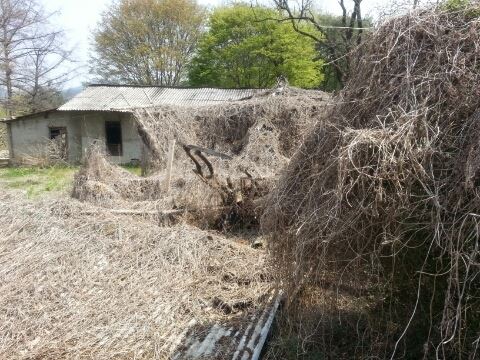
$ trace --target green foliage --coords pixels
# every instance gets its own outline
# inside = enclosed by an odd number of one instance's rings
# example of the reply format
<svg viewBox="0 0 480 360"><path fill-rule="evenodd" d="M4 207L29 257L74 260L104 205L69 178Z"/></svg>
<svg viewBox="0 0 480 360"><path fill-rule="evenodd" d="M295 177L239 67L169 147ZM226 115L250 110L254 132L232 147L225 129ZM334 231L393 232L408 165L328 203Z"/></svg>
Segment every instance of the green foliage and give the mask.
<svg viewBox="0 0 480 360"><path fill-rule="evenodd" d="M186 66L192 55L202 31L206 13L204 9L198 5L195 0L120 0L104 13L98 27L94 34L94 43L96 55L92 60L92 72L106 82L120 82L129 84L148 85L176 85L184 79Z"/></svg>
<svg viewBox="0 0 480 360"><path fill-rule="evenodd" d="M339 90L343 87L345 79L341 78L348 75L348 58L346 55L350 50L351 46L351 42L346 40L346 29L339 29L344 26L342 21L342 17L328 14L320 14L316 16L317 22L323 26L339 27L337 28L324 28L323 33L324 31L323 41L320 42L317 47L321 58L329 60L329 64L324 66L324 73L325 78L322 86L322 90L329 91ZM339 75L339 69L343 73Z"/></svg>
<svg viewBox="0 0 480 360"><path fill-rule="evenodd" d="M465 10L467 10L467 15L472 18L476 18L480 17L480 7L477 2L476 7L472 1L472 0L446 0L441 5L443 10L451 12L455 12Z"/></svg>
<svg viewBox="0 0 480 360"><path fill-rule="evenodd" d="M51 166L49 167L13 167L0 169L0 183L4 184L8 187L26 191L28 197L33 198L55 192L67 191L71 188L74 174L79 168L75 166ZM123 165L125 169L134 174L140 176L142 170L137 166Z"/></svg>
<svg viewBox="0 0 480 360"><path fill-rule="evenodd" d="M316 51L314 41L295 32L289 23L276 21L279 17L277 11L263 7L252 7L242 4L235 4L230 6L218 8L211 14L208 33L201 39L197 53L191 64L189 75L191 85L198 86L232 87L241 88L269 87L275 84L278 77L282 75L286 77L291 85L306 88L318 87L324 78L321 71L322 61L317 59L318 55Z"/></svg>
<svg viewBox="0 0 480 360"><path fill-rule="evenodd" d="M329 14L317 14L315 17L317 23L325 27L322 29L323 38L317 44L317 48L319 52L319 56L329 63L324 67L325 79L322 85L322 90L329 91L340 90L348 79L350 75L350 70L352 59L352 51L358 44L362 42L365 35L365 30L360 31L355 29L343 28L345 26L343 17ZM372 20L368 17L362 19L362 26L367 28L372 26Z"/></svg>
<svg viewBox="0 0 480 360"><path fill-rule="evenodd" d="M135 165L131 165L125 164L127 165L121 165L124 169L135 175L140 176L142 176L142 170L140 166Z"/></svg>
<svg viewBox="0 0 480 360"><path fill-rule="evenodd" d="M447 0L441 5L443 6L445 10L452 11L458 11L466 8L471 2L470 0Z"/></svg>

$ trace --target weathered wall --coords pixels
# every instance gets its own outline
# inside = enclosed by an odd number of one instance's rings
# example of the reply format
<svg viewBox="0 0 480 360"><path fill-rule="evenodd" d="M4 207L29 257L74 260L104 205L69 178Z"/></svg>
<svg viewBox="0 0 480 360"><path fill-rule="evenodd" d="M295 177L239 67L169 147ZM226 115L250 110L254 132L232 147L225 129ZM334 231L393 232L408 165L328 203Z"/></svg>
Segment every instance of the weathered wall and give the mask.
<svg viewBox="0 0 480 360"><path fill-rule="evenodd" d="M81 155L81 134L79 125L71 121L69 113L54 112L46 114L42 113L35 116L22 119L18 119L10 122L12 143L10 156L14 162L23 162L25 158L32 158L44 156L46 152L46 146L49 140L49 127L67 127L68 155L69 162L74 163L80 161Z"/></svg>
<svg viewBox="0 0 480 360"><path fill-rule="evenodd" d="M69 163L76 163L80 162L88 146L97 141L105 142L105 121L121 121L123 150L122 156L112 156L111 161L115 163L128 163L135 159L140 159L141 153L141 141L131 115L126 113L100 112L63 112L57 111L46 116L42 114L24 119L19 119L11 122L12 138L13 161L20 162L26 157L33 157L45 153L46 146L49 136L49 127L66 127L68 135L68 147Z"/></svg>
<svg viewBox="0 0 480 360"><path fill-rule="evenodd" d="M77 123L81 124L82 144L83 153L94 141L100 141L104 143L106 139L105 134L105 121L121 121L123 152L122 156L111 156L110 160L115 163L129 163L134 159L140 159L141 155L141 140L138 134L133 120L131 115L126 113L102 112L94 112L90 113L72 113L72 120Z"/></svg>

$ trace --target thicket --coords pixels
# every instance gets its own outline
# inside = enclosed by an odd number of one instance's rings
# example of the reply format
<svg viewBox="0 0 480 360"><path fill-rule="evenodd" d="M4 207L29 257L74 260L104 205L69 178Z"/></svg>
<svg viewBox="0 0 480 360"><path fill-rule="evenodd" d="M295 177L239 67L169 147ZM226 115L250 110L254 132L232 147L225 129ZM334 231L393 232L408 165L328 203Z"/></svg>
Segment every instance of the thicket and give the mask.
<svg viewBox="0 0 480 360"><path fill-rule="evenodd" d="M276 274L288 292L291 312L297 316L311 305L319 317L317 322L300 326L304 344L316 342L327 354L341 346L354 348L342 354L348 358L478 358L480 337L480 168L480 31L479 6L476 2L456 10L440 8L417 11L388 21L371 34L362 47L350 79L333 109L324 116L296 153L269 199L262 223L265 231L270 234L269 245ZM347 343L332 340L340 327L350 335Z"/></svg>

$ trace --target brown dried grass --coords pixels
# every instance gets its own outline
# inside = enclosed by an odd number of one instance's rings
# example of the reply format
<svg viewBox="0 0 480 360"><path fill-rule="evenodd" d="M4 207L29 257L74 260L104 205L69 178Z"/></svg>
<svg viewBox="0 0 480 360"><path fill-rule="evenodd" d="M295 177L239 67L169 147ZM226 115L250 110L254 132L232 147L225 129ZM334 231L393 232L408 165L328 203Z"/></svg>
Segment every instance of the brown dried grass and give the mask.
<svg viewBox="0 0 480 360"><path fill-rule="evenodd" d="M329 332L341 324L349 328L349 357L399 358L407 353L410 358L476 358L480 350L480 287L480 255L479 230L480 198L478 192L479 162L480 86L480 29L479 6L476 2L460 11L445 11L441 8L418 11L390 20L377 29L359 49L352 77L332 111L322 118L295 155L269 199L262 226L270 235L269 245L276 272L288 290L293 305L305 289L312 286L334 290L338 297L316 305L316 312L325 315L310 327L324 338L316 340L326 354L339 345L327 342ZM339 300L346 289L355 296L369 301L368 311L359 309L356 313L342 311ZM331 314L332 303L337 309L330 318L324 314ZM313 342L314 335L310 333L303 338Z"/></svg>
<svg viewBox="0 0 480 360"><path fill-rule="evenodd" d="M269 291L263 251L255 250L243 243L231 238L227 239L215 232L203 231L182 223L169 227L161 227L152 219L115 215L107 210L73 200L45 198L37 201L29 201L16 193L1 190L0 195L0 341L0 359L70 359L74 358L117 359L167 359L177 345L176 341L192 319L200 323L226 322L261 304L260 297ZM213 305L215 297L230 305L240 301L253 304L249 308L228 315Z"/></svg>
<svg viewBox="0 0 480 360"><path fill-rule="evenodd" d="M262 303L262 296L271 288L263 251L253 249L247 241L190 226L181 218L173 226L165 226L164 220L151 211L145 216L116 215L111 209L163 210L178 208L203 208L219 205L219 195L192 173L193 164L178 147L171 189L167 194L164 187L164 167L167 140L174 138L180 143L201 145L234 155L234 161L213 160L217 173L222 176L239 176L246 165L255 177L272 177L279 173L307 129L313 126L328 97L324 93L287 89L283 92L220 106L190 109L150 109L137 112L140 132L151 152L152 167L156 172L146 177L138 177L119 167L108 162L100 143L89 149L84 165L75 176L72 195L81 201L70 199L28 201L14 192L0 192L0 335L0 358L84 358L107 359L116 358L167 359L178 344L176 342L192 319L202 324L227 321L232 317L246 317L239 312L228 315L211 303L216 298L227 304L244 303L254 307ZM205 213L196 213L196 224L209 220Z"/></svg>
<svg viewBox="0 0 480 360"><path fill-rule="evenodd" d="M118 166L112 164L108 161L104 150L105 148L104 144L98 143L94 143L87 151L83 167L78 172L75 176L73 187L72 196L77 199L107 206L122 202L138 202L159 199L162 193L162 177L157 175L146 178L140 177Z"/></svg>

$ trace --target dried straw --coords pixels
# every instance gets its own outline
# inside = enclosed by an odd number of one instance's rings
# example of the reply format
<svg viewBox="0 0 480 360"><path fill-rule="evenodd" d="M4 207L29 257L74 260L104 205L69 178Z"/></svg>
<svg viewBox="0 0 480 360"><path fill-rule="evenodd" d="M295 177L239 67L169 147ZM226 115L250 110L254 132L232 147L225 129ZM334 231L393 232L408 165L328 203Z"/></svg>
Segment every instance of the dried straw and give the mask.
<svg viewBox="0 0 480 360"><path fill-rule="evenodd" d="M2 220L0 235L0 341L0 359L44 359L83 358L110 359L114 358L167 359L177 346L180 335L193 319L199 324L223 323L241 317L262 303L261 296L268 293L270 287L264 264L264 253L232 238L227 239L214 232L203 231L181 223L170 228L162 227L145 218L113 215L109 212L74 200L48 200L28 201L18 194L1 189L0 198L0 216ZM230 305L240 302L251 305L228 314L213 305L219 299ZM93 209L96 215L84 215Z"/></svg>
<svg viewBox="0 0 480 360"><path fill-rule="evenodd" d="M219 166L229 166L225 170L230 173L247 168L256 175L264 177L277 175L285 165L303 139L303 135L315 124L318 115L322 113L330 98L326 93L319 91L310 91L287 87L266 92L245 100L209 106L187 107L165 107L153 109L142 109L135 112L140 134L160 169L164 167L168 144L171 139L176 139L178 144L194 144L231 155L234 159ZM177 161L190 161L182 151L177 151Z"/></svg>

